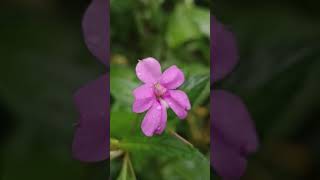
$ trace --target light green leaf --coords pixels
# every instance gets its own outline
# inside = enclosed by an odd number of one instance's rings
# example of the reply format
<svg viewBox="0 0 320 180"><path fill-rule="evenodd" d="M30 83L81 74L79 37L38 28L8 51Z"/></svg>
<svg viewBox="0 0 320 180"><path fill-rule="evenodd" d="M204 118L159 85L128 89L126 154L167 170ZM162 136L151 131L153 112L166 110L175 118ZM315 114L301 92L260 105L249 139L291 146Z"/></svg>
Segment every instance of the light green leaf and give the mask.
<svg viewBox="0 0 320 180"><path fill-rule="evenodd" d="M197 7L194 5L187 6L186 4L178 4L175 9L173 15L170 16L166 38L169 47L174 48L179 46L188 41L193 40L200 38L204 36L210 37L210 12L209 10Z"/></svg>
<svg viewBox="0 0 320 180"><path fill-rule="evenodd" d="M210 11L207 9L197 7L193 7L191 11L191 16L190 16L194 22L195 23L197 24L199 29L200 29L201 33L207 36L208 37L210 37Z"/></svg>
<svg viewBox="0 0 320 180"><path fill-rule="evenodd" d="M166 38L168 45L173 48L177 47L189 40L194 39L201 37L201 33L199 29L190 18L188 7L183 4L178 4L173 14L170 18L169 22L168 27Z"/></svg>

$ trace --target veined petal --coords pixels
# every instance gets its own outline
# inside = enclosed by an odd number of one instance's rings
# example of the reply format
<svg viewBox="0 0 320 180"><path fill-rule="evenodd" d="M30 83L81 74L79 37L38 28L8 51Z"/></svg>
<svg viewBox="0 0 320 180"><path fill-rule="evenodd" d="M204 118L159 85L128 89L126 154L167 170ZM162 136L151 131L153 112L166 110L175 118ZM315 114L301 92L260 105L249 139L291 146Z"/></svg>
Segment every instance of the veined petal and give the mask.
<svg viewBox="0 0 320 180"><path fill-rule="evenodd" d="M152 98L139 99L135 99L133 104L132 111L136 113L140 113L144 112L150 108L154 102L155 100L155 98L150 97Z"/></svg>
<svg viewBox="0 0 320 180"><path fill-rule="evenodd" d="M134 88L133 94L136 100L137 99L143 99L150 98L155 96L154 93L154 91L152 85L148 84L144 84L140 86L135 89Z"/></svg>
<svg viewBox="0 0 320 180"><path fill-rule="evenodd" d="M143 84L135 89L133 92L134 97L134 102L132 107L132 111L137 113L141 113L149 109L152 105L155 100L155 97L152 85L148 84Z"/></svg>
<svg viewBox="0 0 320 180"><path fill-rule="evenodd" d="M160 79L159 83L168 89L175 89L182 85L185 79L183 72L176 66L174 65L165 70Z"/></svg>
<svg viewBox="0 0 320 180"><path fill-rule="evenodd" d="M181 119L185 119L187 116L187 111L184 106L180 105L173 97L169 96L162 97L164 98L164 99L172 110L173 110L180 120Z"/></svg>
<svg viewBox="0 0 320 180"><path fill-rule="evenodd" d="M159 102L155 101L150 109L149 109L144 118L141 125L142 132L147 136L153 136L155 132L158 128L160 124L162 111L162 108Z"/></svg>
<svg viewBox="0 0 320 180"><path fill-rule="evenodd" d="M166 126L167 118L167 108L165 103L162 99L162 101L160 101L161 105L161 117L159 126L156 130L155 133L158 134L162 134Z"/></svg>
<svg viewBox="0 0 320 180"><path fill-rule="evenodd" d="M155 59L151 57L149 57L139 61L136 67L136 72L137 76L142 82L147 83L152 83L150 84L157 82L161 76L161 66L159 62Z"/></svg>
<svg viewBox="0 0 320 180"><path fill-rule="evenodd" d="M190 110L191 109L191 105L188 97L186 93L180 90L169 90L169 93L172 98L181 106L187 110Z"/></svg>

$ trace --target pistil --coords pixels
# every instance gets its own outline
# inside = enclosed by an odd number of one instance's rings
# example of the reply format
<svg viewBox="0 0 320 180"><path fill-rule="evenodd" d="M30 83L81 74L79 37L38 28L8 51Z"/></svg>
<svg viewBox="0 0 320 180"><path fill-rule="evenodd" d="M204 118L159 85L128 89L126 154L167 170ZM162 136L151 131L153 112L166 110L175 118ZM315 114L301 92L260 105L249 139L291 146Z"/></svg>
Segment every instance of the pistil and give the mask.
<svg viewBox="0 0 320 180"><path fill-rule="evenodd" d="M163 96L166 92L168 90L159 83L157 83L153 86L155 87L154 89L155 95L158 97L160 97Z"/></svg>

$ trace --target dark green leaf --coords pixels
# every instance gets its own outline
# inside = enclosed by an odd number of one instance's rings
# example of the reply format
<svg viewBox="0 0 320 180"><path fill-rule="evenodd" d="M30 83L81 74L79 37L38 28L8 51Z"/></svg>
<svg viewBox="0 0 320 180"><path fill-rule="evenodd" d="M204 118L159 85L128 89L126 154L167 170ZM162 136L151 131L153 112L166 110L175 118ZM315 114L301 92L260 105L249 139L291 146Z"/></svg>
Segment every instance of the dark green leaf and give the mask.
<svg viewBox="0 0 320 180"><path fill-rule="evenodd" d="M151 138L150 137L140 136L127 138L120 142L120 148L130 151L137 151L141 153L145 153L153 155L160 155L166 157L181 159L188 159L196 157L202 160L202 163L209 163L206 157L200 153L197 149L179 139L179 138L173 135L169 134L164 134L160 136L155 136Z"/></svg>
<svg viewBox="0 0 320 180"><path fill-rule="evenodd" d="M181 88L182 90L186 92L189 98L192 107L195 107L201 104L205 99L209 97L210 93L210 75L208 74L204 75L196 75L188 77L186 81Z"/></svg>

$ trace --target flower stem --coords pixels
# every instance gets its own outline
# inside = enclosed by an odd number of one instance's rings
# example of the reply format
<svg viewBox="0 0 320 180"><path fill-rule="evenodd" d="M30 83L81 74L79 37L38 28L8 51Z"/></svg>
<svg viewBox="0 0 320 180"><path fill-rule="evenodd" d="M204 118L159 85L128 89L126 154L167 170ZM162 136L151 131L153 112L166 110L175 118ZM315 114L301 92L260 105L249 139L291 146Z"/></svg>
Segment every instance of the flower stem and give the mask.
<svg viewBox="0 0 320 180"><path fill-rule="evenodd" d="M193 144L192 144L181 136L171 129L169 129L169 133L174 136L181 141L186 144L192 147L194 147Z"/></svg>

